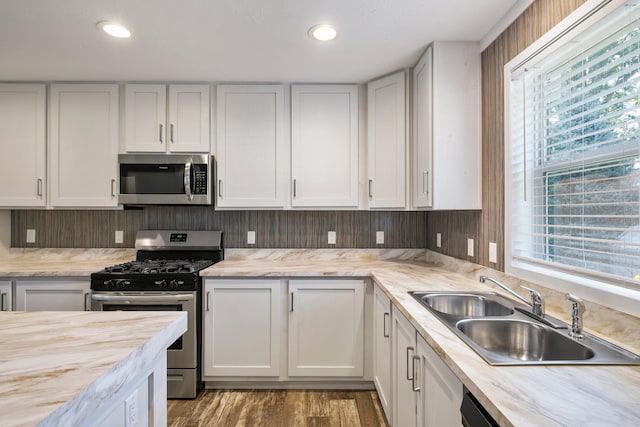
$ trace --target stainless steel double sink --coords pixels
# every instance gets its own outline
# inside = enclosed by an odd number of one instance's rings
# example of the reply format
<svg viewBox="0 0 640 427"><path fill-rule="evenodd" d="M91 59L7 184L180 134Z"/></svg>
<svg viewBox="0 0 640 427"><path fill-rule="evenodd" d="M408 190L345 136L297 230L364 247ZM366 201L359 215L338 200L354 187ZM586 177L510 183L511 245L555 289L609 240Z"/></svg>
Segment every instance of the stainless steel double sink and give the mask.
<svg viewBox="0 0 640 427"><path fill-rule="evenodd" d="M488 363L492 365L537 365L541 364L556 365L562 364L617 365L640 365L640 357L613 344L587 333L583 333L583 338L576 339L569 336L566 323L550 317L536 318L525 305L493 292L408 292L432 313Z"/></svg>

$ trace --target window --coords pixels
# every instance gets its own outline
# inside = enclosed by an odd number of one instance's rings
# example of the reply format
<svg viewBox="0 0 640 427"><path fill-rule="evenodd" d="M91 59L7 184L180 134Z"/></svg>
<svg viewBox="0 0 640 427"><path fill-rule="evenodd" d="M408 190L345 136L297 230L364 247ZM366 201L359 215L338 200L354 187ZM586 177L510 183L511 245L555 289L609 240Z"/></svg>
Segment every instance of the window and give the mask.
<svg viewBox="0 0 640 427"><path fill-rule="evenodd" d="M506 210L508 229L507 263L570 275L640 290L640 6L622 1L590 1L588 13L581 9L581 17L572 16L572 22L548 36L535 52L526 52L507 65L505 72L508 88L507 100L510 116L507 137L508 164L506 177L509 181Z"/></svg>

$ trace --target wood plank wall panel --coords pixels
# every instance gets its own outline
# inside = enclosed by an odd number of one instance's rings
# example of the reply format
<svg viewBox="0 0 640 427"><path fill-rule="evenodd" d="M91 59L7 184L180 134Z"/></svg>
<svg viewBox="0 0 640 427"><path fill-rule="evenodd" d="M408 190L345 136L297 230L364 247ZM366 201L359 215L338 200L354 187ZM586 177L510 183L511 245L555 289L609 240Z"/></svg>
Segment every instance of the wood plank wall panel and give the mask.
<svg viewBox="0 0 640 427"><path fill-rule="evenodd" d="M432 250L504 271L504 225L505 221L504 198L504 65L585 2L587 0L537 0L490 45L481 53L482 73L482 172L483 177L482 194L483 208L481 212L460 211L456 212L429 212L427 222L428 228L427 247ZM496 242L498 250L498 264L488 263L488 242ZM467 238L472 237L476 240L476 259L466 257ZM441 248L436 248L436 232L442 233L443 243ZM466 231L460 232L463 222Z"/></svg>
<svg viewBox="0 0 640 427"><path fill-rule="evenodd" d="M330 211L217 211L210 207L151 206L140 209L94 211L64 210L12 210L12 247L33 247L66 248L80 247L93 248L133 247L137 229L201 229L210 230L219 229L224 231L224 246L231 248L426 248L427 216L426 212ZM35 244L26 244L26 232L28 228L36 229L37 238ZM337 245L328 245L327 232L332 230L337 232ZM385 231L385 243L380 245L375 244L375 231ZM115 230L124 230L124 243L116 245L114 239ZM250 229L256 232L256 245L247 245L247 233Z"/></svg>

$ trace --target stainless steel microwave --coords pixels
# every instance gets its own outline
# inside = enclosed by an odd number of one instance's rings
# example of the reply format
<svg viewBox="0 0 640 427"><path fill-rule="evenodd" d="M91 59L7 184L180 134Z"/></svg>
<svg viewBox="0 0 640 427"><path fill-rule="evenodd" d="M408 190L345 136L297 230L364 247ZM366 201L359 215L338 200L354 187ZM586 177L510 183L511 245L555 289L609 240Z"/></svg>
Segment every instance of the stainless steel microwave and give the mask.
<svg viewBox="0 0 640 427"><path fill-rule="evenodd" d="M160 154L122 154L118 156L119 162L119 203L136 205L212 205L212 173L213 159L210 155Z"/></svg>

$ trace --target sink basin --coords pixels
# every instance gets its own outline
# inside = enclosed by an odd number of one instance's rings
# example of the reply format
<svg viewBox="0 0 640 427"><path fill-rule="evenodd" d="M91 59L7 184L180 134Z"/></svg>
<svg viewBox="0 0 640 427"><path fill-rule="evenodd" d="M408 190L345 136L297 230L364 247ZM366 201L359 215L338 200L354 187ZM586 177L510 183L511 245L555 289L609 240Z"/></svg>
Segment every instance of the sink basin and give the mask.
<svg viewBox="0 0 640 427"><path fill-rule="evenodd" d="M590 359L594 357L594 351L575 340L548 327L527 321L520 320L492 319L479 319L475 320L464 320L457 322L456 327L475 344L486 351L493 353L494 360L499 360L504 357L524 361L573 361Z"/></svg>
<svg viewBox="0 0 640 427"><path fill-rule="evenodd" d="M580 365L640 365L640 356L630 352L584 331L581 341L570 337L566 324L550 316L533 316L528 306L493 292L419 292L413 291L409 293L488 363L492 365L558 365L563 364Z"/></svg>
<svg viewBox="0 0 640 427"><path fill-rule="evenodd" d="M449 315L463 317L505 316L513 314L514 310L485 295L474 294L448 293L426 293L416 297L421 303L435 311Z"/></svg>

